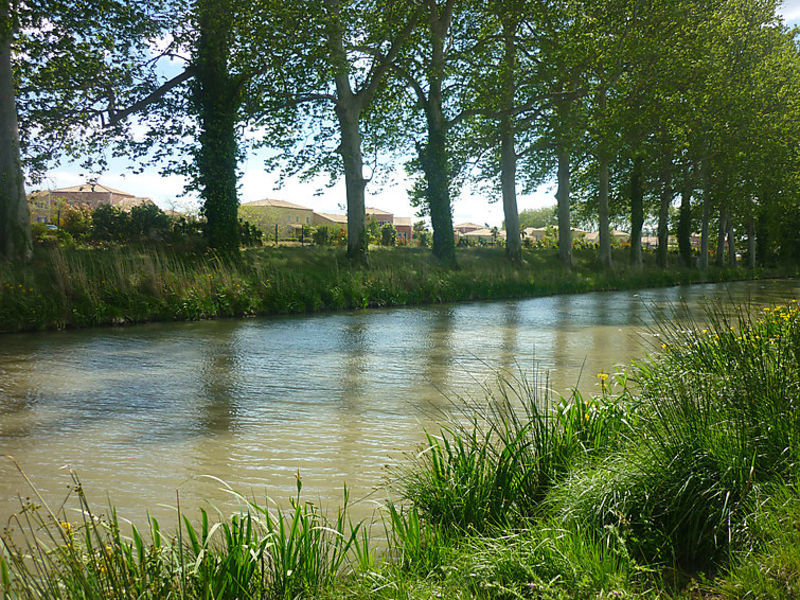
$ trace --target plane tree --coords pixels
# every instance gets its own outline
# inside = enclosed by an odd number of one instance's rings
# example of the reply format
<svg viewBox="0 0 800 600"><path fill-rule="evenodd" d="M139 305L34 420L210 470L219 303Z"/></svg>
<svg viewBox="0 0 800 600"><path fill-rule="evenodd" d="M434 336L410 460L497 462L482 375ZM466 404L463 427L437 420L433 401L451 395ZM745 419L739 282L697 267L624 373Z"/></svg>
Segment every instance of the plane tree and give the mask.
<svg viewBox="0 0 800 600"><path fill-rule="evenodd" d="M134 88L133 81L147 81L148 41L155 39L163 24L163 5L155 2L142 5L113 0L86 0L80 3L62 0L33 3L3 0L0 4L0 182L0 257L28 259L32 251L29 217L25 192L25 176L35 181L63 155L86 156L87 150L97 150L106 138L90 135L104 112L108 90L112 88Z"/></svg>
<svg viewBox="0 0 800 600"><path fill-rule="evenodd" d="M326 172L334 182L338 176L344 175L348 221L348 257L357 262L366 263L368 254L365 209L365 189L377 167L373 162L370 178L365 177L364 153L375 155L392 147L386 140L393 130L391 122L383 118L382 97L385 81L395 59L406 45L416 26L420 13L415 2L400 3L389 0L326 0L319 2L309 0L298 2L268 2L273 21L283 33L275 47L286 56L273 88L264 93L258 109L262 131L261 145L278 150L268 163L292 174L300 173L307 178Z"/></svg>

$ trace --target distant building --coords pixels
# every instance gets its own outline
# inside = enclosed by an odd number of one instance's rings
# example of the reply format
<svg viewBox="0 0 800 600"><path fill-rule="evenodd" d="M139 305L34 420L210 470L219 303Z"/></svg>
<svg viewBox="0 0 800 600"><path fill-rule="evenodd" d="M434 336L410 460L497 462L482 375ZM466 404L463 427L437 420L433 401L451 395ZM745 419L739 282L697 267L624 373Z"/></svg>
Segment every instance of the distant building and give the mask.
<svg viewBox="0 0 800 600"><path fill-rule="evenodd" d="M394 224L398 238L402 238L407 244L411 241L413 232L412 217L394 217Z"/></svg>
<svg viewBox="0 0 800 600"><path fill-rule="evenodd" d="M504 240L506 237L506 233L504 230L494 231L489 228L484 227L477 229L471 230L461 235L460 237L479 243L493 243L498 240Z"/></svg>
<svg viewBox="0 0 800 600"><path fill-rule="evenodd" d="M332 228L339 228L346 229L347 225L347 214L321 213L313 212L312 222L314 226L326 226Z"/></svg>
<svg viewBox="0 0 800 600"><path fill-rule="evenodd" d="M467 223L462 223L454 225L454 231L460 234L465 234L469 232L486 228L483 226L472 223L466 222Z"/></svg>
<svg viewBox="0 0 800 600"><path fill-rule="evenodd" d="M47 223L58 223L61 209L65 205L82 205L94 209L102 205L112 205L128 213L135 206L154 205L150 198L138 197L132 194L114 189L98 183L90 183L54 190L45 190L34 192L28 195L28 199L32 222Z"/></svg>
<svg viewBox="0 0 800 600"><path fill-rule="evenodd" d="M268 236L272 235L277 225L281 237L295 237L303 226L309 226L313 224L313 209L285 201L272 199L264 199L246 203L240 205L239 210L240 217L259 227Z"/></svg>
<svg viewBox="0 0 800 600"><path fill-rule="evenodd" d="M367 207L365 210L367 220L373 219L378 222L378 226L382 226L388 223L390 224L394 224L394 218L393 214L387 211L375 208Z"/></svg>

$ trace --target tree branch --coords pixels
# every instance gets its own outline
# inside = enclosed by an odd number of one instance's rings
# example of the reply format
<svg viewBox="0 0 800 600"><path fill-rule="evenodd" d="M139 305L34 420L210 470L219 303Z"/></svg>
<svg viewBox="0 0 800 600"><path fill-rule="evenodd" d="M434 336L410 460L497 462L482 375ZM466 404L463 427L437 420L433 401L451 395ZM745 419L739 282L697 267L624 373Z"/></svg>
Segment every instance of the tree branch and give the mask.
<svg viewBox="0 0 800 600"><path fill-rule="evenodd" d="M195 71L194 67L187 67L183 72L165 83L144 98L124 109L119 111L109 110L108 126L115 126L124 120L129 116L142 110L151 104L159 100L167 93L184 82L190 79L195 75Z"/></svg>

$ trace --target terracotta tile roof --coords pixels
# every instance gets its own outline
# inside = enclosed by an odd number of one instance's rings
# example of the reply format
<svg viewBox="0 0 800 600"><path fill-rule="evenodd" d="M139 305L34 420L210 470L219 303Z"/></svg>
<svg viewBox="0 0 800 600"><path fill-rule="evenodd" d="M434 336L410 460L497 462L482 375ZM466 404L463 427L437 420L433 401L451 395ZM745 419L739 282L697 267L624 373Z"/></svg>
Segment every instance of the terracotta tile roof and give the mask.
<svg viewBox="0 0 800 600"><path fill-rule="evenodd" d="M265 199L244 203L240 206L247 207L262 207L283 208L299 210L305 210L312 211L312 209L307 207L280 200L270 199Z"/></svg>
<svg viewBox="0 0 800 600"><path fill-rule="evenodd" d="M320 216L333 222L338 223L347 224L347 214L325 213L314 213Z"/></svg>
<svg viewBox="0 0 800 600"><path fill-rule="evenodd" d="M130 197L134 197L134 195L126 192L120 191L98 183L90 184L83 184L55 190L52 190L51 193L67 192L74 193L85 193L90 192L109 193L121 195Z"/></svg>

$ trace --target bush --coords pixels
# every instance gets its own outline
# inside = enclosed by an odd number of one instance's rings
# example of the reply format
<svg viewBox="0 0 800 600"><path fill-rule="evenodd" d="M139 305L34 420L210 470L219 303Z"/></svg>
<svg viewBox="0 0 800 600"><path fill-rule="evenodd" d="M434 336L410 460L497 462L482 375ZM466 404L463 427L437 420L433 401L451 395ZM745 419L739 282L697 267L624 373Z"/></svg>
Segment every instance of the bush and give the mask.
<svg viewBox="0 0 800 600"><path fill-rule="evenodd" d="M74 240L70 233L60 229L49 227L45 224L41 223L32 223L31 228L33 243L39 246L50 248L61 247L70 247L74 246Z"/></svg>
<svg viewBox="0 0 800 600"><path fill-rule="evenodd" d="M60 228L71 235L74 239L81 240L87 239L91 233L92 229L92 211L89 206L81 204L76 205L66 204L61 208L60 221Z"/></svg>
<svg viewBox="0 0 800 600"><path fill-rule="evenodd" d="M129 241L138 238L163 239L169 231L171 223L169 218L163 211L153 204L148 204L132 207L127 222L128 227L123 236Z"/></svg>
<svg viewBox="0 0 800 600"><path fill-rule="evenodd" d="M130 216L112 205L105 204L97 207L92 214L92 226L91 239L101 241L121 241L125 239L130 229Z"/></svg>
<svg viewBox="0 0 800 600"><path fill-rule="evenodd" d="M326 226L321 226L316 228L312 234L313 243L319 246L324 246L329 245L333 242L332 238L330 228Z"/></svg>
<svg viewBox="0 0 800 600"><path fill-rule="evenodd" d="M397 232L393 224L389 223L385 223L381 228L381 245L386 246L392 246L396 245Z"/></svg>
<svg viewBox="0 0 800 600"><path fill-rule="evenodd" d="M258 227L246 221L239 219L239 233L240 245L244 247L259 247L263 245L264 234Z"/></svg>

